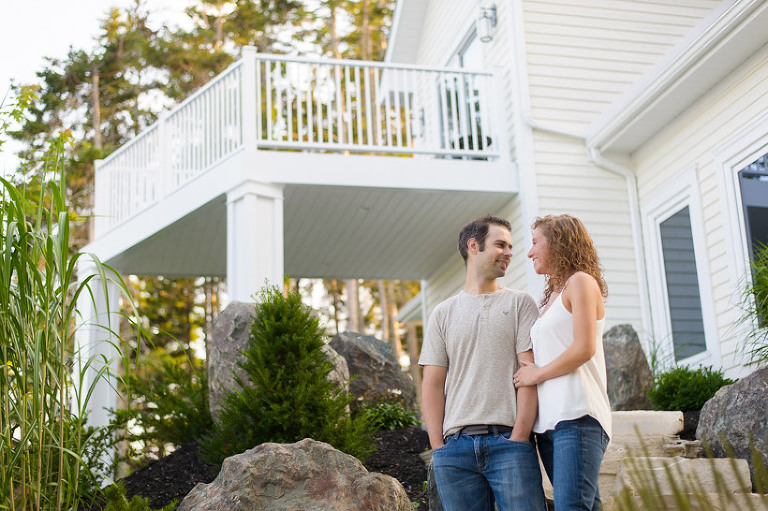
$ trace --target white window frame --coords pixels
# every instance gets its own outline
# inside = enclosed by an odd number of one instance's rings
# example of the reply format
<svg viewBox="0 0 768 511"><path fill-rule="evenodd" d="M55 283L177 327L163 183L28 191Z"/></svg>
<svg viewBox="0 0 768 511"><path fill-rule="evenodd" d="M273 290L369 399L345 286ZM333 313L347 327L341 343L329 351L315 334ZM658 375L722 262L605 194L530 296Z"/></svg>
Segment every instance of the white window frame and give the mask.
<svg viewBox="0 0 768 511"><path fill-rule="evenodd" d="M717 368L722 367L718 334L715 320L714 305L700 198L698 190L697 170L695 166L682 172L656 189L641 201L641 211L647 237L645 247L647 265L653 338L649 344L649 349L656 350L655 355L661 370L666 370L678 365L694 366L703 365L711 365ZM671 318L664 261L660 225L685 207L689 208L692 236L706 347L704 351L690 357L676 361L672 336Z"/></svg>
<svg viewBox="0 0 768 511"><path fill-rule="evenodd" d="M743 295L743 291L751 275L749 264L751 253L749 247L738 173L751 163L768 153L768 114L764 114L743 128L714 151L715 165L720 178L721 188L720 198L724 206L724 237L730 273L730 282L734 283L731 292L732 299L728 314L728 322L732 327L730 332L734 339L744 339L750 329L759 327L755 324L750 325L742 323L739 301Z"/></svg>

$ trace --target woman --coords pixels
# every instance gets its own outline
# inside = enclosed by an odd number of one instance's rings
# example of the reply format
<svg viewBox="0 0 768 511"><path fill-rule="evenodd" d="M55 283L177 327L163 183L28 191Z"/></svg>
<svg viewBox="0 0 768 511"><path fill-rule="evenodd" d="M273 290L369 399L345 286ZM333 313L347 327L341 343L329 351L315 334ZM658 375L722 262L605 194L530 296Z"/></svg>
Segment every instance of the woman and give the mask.
<svg viewBox="0 0 768 511"><path fill-rule="evenodd" d="M569 215L539 217L533 224L533 245L527 256L532 260L536 273L546 275L546 284L539 317L531 330L535 364L527 363L516 372L513 379L516 388L536 385L538 390L538 416L534 426L541 458L554 490L554 504L557 511L576 509L595 510L602 509L598 488L598 475L611 430L611 412L606 390L606 372L602 341L605 319L604 299L607 295L607 288L593 243L581 221Z"/></svg>

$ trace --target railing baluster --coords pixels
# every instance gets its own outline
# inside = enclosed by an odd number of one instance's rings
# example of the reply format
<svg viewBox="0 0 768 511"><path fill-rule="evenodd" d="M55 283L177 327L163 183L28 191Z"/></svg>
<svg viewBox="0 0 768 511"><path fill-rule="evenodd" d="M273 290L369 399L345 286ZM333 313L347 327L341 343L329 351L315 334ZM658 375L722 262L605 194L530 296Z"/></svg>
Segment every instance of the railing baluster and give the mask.
<svg viewBox="0 0 768 511"><path fill-rule="evenodd" d="M334 74L336 105L336 127L335 131L336 135L336 144L343 144L343 116L342 109L344 105L342 101L342 90L341 69L339 65L335 65L334 68Z"/></svg>
<svg viewBox="0 0 768 511"><path fill-rule="evenodd" d="M410 149L413 145L412 134L412 123L413 113L411 103L411 88L410 75L406 76L402 73L400 75L400 79L405 82L401 89L403 94L404 110L405 138L405 147Z"/></svg>
<svg viewBox="0 0 768 511"><path fill-rule="evenodd" d="M354 140L352 132L352 110L353 112L352 104L351 89L349 71L350 70L349 66L344 66L344 83L345 93L344 116L346 117L347 143L350 144L354 144Z"/></svg>
<svg viewBox="0 0 768 511"><path fill-rule="evenodd" d="M371 107L371 94L372 92L370 80L370 74L371 68L364 68L363 72L365 97L365 117L366 133L367 137L366 142L368 146L374 146L375 144L372 136L373 124L373 115L374 113Z"/></svg>
<svg viewBox="0 0 768 511"><path fill-rule="evenodd" d="M374 125L376 129L376 145L379 147L383 146L383 133L380 113L381 113L380 106L383 102L379 96L380 74L380 70L376 68L373 74L374 107L373 111Z"/></svg>
<svg viewBox="0 0 768 511"><path fill-rule="evenodd" d="M314 134L314 122L313 101L315 96L314 94L316 82L316 70L313 74L312 68L308 65L308 70L307 74L308 78L307 99L307 127L308 141L311 145L315 140Z"/></svg>
<svg viewBox="0 0 768 511"><path fill-rule="evenodd" d="M399 81L399 70L393 70L390 90L394 92L394 101L395 105L394 110L394 116L396 120L396 145L398 148L402 147L402 117L400 96L400 92L397 88Z"/></svg>
<svg viewBox="0 0 768 511"><path fill-rule="evenodd" d="M272 109L272 90L273 88L271 74L272 76L271 63L266 61L265 66L265 86L264 88L266 96L266 109L267 131L265 140L270 141L273 139L272 134L273 134Z"/></svg>

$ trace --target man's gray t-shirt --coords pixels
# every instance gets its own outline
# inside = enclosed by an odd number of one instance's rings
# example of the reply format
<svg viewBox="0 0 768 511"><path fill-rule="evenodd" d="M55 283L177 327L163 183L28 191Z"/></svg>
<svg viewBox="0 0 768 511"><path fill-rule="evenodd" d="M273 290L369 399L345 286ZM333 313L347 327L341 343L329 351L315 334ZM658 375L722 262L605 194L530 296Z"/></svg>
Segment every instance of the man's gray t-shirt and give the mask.
<svg viewBox="0 0 768 511"><path fill-rule="evenodd" d="M513 426L516 418L516 395L512 378L518 367L517 354L531 349L530 328L539 315L535 300L527 293L505 288L489 294L470 294L463 291L439 304L434 310L429 320L418 365L430 365L448 367L444 392L446 396L443 435L453 434L464 426L486 424Z"/></svg>

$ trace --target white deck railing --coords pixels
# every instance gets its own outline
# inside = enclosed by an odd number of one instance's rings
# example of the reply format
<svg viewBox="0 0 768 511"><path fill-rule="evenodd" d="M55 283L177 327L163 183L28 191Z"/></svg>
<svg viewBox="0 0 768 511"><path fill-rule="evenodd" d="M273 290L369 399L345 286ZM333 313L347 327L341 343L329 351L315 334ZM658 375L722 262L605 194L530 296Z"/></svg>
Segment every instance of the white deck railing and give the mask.
<svg viewBox="0 0 768 511"><path fill-rule="evenodd" d="M317 59L257 54L252 48L246 48L242 58L135 138L96 166L96 235L153 203L191 179L241 150L276 149L327 152L352 152L406 156L418 154L452 158L494 159L501 155L498 133L493 115L495 103L492 73L467 70L396 65L369 62Z"/></svg>

